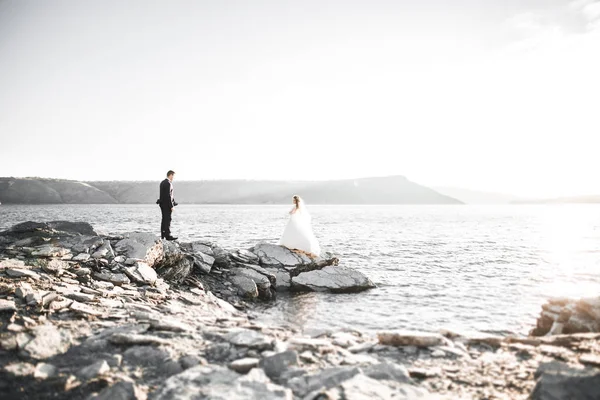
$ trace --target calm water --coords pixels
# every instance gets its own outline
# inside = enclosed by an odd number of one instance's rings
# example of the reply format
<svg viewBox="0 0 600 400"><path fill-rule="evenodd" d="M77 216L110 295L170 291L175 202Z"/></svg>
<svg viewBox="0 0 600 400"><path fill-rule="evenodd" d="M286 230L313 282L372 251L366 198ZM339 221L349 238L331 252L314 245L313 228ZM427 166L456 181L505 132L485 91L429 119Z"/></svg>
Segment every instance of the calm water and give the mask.
<svg viewBox="0 0 600 400"><path fill-rule="evenodd" d="M396 328L436 330L442 327L470 330L525 333L534 325L542 303L550 296L591 296L600 294L600 205L508 206L310 206L315 232L323 247L340 255L343 264L361 270L377 284L378 288L365 293L349 295L309 294L289 297L281 296L276 304L261 312L263 320L301 325L306 328L350 327L365 330ZM174 213L172 231L184 241L203 239L217 242L227 248L247 248L260 241L276 242L287 221L287 206L220 206L180 205ZM3 204L0 208L0 230L27 220L45 221L58 219L88 221L101 233L117 233L129 231L159 232L160 214L157 206L142 205L8 206Z"/></svg>

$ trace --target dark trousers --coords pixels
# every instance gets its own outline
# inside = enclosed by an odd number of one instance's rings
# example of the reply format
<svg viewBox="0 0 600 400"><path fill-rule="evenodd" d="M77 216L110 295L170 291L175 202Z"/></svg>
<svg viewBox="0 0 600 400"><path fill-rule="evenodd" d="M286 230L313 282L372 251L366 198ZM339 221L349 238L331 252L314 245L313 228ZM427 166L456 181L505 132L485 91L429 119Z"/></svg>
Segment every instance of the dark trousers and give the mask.
<svg viewBox="0 0 600 400"><path fill-rule="evenodd" d="M165 207L161 206L162 219L161 224L161 238L166 238L171 237L170 227L172 216L172 211L170 207Z"/></svg>

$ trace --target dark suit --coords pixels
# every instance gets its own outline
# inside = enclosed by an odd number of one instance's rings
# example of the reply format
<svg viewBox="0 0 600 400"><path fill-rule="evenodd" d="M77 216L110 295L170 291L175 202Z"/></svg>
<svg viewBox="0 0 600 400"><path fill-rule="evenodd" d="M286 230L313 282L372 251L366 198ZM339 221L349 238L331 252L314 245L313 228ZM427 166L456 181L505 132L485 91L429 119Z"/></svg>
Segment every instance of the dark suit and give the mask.
<svg viewBox="0 0 600 400"><path fill-rule="evenodd" d="M160 207L162 215L161 228L161 238L167 238L171 237L170 227L172 216L172 208L176 206L177 204L174 199L173 194L173 188L171 183L168 178L160 182L159 198L157 202Z"/></svg>

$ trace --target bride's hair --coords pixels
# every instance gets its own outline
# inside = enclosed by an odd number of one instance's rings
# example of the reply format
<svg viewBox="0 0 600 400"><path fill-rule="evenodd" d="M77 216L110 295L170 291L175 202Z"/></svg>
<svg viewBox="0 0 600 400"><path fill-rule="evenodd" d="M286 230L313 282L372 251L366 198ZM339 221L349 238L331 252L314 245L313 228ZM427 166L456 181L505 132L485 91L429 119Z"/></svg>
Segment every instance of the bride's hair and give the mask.
<svg viewBox="0 0 600 400"><path fill-rule="evenodd" d="M300 206L300 197L298 195L294 195L293 198L294 203L297 210Z"/></svg>

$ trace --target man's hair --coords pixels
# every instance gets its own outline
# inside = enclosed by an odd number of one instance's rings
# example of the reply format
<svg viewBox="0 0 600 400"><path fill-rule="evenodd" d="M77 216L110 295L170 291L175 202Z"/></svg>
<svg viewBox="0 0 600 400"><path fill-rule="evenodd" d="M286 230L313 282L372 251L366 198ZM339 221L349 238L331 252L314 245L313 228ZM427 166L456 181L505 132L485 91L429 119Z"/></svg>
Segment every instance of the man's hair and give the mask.
<svg viewBox="0 0 600 400"><path fill-rule="evenodd" d="M170 169L167 173L167 177L171 175L175 174L175 172L171 170Z"/></svg>

